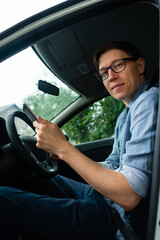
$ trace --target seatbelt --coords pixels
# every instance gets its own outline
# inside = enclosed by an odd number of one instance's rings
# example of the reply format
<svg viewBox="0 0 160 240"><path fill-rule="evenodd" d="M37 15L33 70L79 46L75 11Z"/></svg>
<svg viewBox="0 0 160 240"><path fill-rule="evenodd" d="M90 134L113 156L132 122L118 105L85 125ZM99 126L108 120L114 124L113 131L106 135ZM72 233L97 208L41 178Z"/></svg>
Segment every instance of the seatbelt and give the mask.
<svg viewBox="0 0 160 240"><path fill-rule="evenodd" d="M148 91L151 87L155 86L158 87L159 81L159 69L157 66L156 70L153 75L151 79L147 88Z"/></svg>
<svg viewBox="0 0 160 240"><path fill-rule="evenodd" d="M132 227L126 225L120 216L119 212L114 208L110 207L110 211L111 210L114 221L117 227L120 231L125 239L126 240L142 240L133 229Z"/></svg>

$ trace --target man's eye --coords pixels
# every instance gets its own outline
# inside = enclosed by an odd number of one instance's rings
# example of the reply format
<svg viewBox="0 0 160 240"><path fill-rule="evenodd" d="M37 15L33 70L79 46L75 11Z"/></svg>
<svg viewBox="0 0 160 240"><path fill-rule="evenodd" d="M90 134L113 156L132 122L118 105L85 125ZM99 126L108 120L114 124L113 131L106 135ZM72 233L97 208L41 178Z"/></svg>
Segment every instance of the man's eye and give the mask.
<svg viewBox="0 0 160 240"><path fill-rule="evenodd" d="M102 78L104 78L108 75L108 71L106 70L104 70L101 74Z"/></svg>
<svg viewBox="0 0 160 240"><path fill-rule="evenodd" d="M124 64L121 62L117 62L119 63L116 63L111 67L115 70L117 70L122 68Z"/></svg>
<svg viewBox="0 0 160 240"><path fill-rule="evenodd" d="M122 66L124 64L120 63L115 66L118 68Z"/></svg>

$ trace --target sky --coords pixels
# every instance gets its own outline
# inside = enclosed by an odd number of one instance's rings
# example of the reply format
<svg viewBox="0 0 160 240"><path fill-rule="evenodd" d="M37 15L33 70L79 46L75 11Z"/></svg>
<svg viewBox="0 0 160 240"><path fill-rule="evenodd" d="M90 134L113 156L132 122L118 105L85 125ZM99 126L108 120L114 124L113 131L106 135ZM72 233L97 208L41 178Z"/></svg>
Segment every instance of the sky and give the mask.
<svg viewBox="0 0 160 240"><path fill-rule="evenodd" d="M59 3L64 2L64 0L0 0L0 32L1 32L8 28L25 19L26 18L31 16L39 12L58 4Z"/></svg>
<svg viewBox="0 0 160 240"><path fill-rule="evenodd" d="M33 92L35 92L37 88L36 84L40 78L44 76L44 80L48 80L48 78L51 78L51 74L47 68L42 63L37 57L34 53L31 48L29 48L11 57L0 64L0 79L1 83L0 92L0 107L6 105L14 103L19 104L25 96L29 95ZM5 0L0 0L0 32L16 24L24 19L52 6L62 2L62 0ZM45 76L47 71L47 77Z"/></svg>

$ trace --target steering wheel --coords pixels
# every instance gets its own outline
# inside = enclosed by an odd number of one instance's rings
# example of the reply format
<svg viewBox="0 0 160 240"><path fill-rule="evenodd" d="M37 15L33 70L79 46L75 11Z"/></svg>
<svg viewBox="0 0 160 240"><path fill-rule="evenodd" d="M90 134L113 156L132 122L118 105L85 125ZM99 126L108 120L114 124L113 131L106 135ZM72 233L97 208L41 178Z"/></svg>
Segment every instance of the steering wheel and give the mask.
<svg viewBox="0 0 160 240"><path fill-rule="evenodd" d="M21 111L15 111L11 113L10 112L7 116L6 123L7 132L13 147L16 152L20 158L20 159L25 166L28 166L31 171L36 173L45 177L53 177L57 174L58 168L58 161L49 157L49 154L44 151L40 149L36 148L36 138L32 137L33 143L32 141L32 146L34 141L35 150L39 152L38 157L39 155L41 159L44 155L44 159L40 161L35 154L31 148L23 139L23 138L18 135L15 123L15 117L17 117L24 121L26 123L35 131L35 128L34 128L32 123L25 113Z"/></svg>

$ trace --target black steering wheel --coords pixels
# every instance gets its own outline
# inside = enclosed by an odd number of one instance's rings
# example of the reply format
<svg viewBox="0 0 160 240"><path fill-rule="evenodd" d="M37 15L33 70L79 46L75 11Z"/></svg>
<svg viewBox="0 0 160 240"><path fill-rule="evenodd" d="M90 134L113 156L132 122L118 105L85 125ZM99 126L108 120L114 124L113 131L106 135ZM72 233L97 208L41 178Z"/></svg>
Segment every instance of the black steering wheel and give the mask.
<svg viewBox="0 0 160 240"><path fill-rule="evenodd" d="M40 149L36 148L36 138L32 137L31 137L33 141L32 146L34 142L34 148L39 152L38 157L39 155L41 159L43 155L44 156L43 160L38 159L31 149L31 148L24 140L23 142L23 138L18 135L15 123L15 117L19 118L29 125L34 131L35 129L32 123L25 113L21 111L15 111L11 113L10 112L7 116L6 123L7 132L13 147L16 152L20 158L24 165L29 167L31 171L41 175L45 177L49 177L49 178L53 177L57 174L58 168L58 161L49 157L49 154Z"/></svg>

